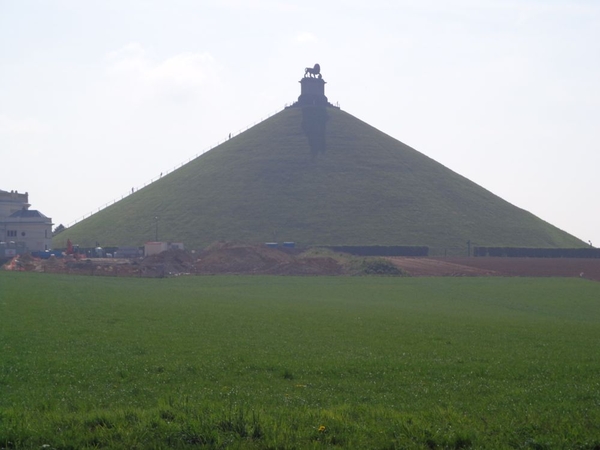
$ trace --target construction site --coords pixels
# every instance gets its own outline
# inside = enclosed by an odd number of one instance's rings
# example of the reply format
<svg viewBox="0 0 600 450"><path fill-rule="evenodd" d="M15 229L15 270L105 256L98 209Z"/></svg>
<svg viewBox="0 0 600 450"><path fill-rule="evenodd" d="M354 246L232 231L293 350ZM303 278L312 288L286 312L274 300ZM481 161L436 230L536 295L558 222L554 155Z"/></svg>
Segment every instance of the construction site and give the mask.
<svg viewBox="0 0 600 450"><path fill-rule="evenodd" d="M160 278L187 275L212 275L221 274L315 276L356 276L365 275L431 277L483 277L490 276L513 277L576 277L600 281L600 258L533 258L475 257L359 257L326 249L314 248L306 250L279 248L271 248L266 246L231 242L217 242L201 251L170 250L144 257L124 258L107 257L91 258L75 254L57 256L53 255L46 259L37 258L27 254L15 256L2 266L3 270L93 276L134 277Z"/></svg>

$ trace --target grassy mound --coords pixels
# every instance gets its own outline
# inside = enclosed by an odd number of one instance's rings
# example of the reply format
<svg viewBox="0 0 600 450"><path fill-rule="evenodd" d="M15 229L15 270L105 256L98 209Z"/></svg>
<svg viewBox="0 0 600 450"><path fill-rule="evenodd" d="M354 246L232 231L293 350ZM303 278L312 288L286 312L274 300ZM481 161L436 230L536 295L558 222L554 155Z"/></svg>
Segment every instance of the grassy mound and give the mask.
<svg viewBox="0 0 600 450"><path fill-rule="evenodd" d="M185 243L188 248L200 248L219 240L240 240L248 242L294 241L302 245L423 245L445 248L464 248L467 240L487 246L560 247L581 247L584 243L529 213L514 206L422 154L350 115L335 108L304 107L286 109L144 188L57 235L52 243L56 247L65 247L67 239L83 246L139 245L155 238L155 217L159 217L159 240Z"/></svg>

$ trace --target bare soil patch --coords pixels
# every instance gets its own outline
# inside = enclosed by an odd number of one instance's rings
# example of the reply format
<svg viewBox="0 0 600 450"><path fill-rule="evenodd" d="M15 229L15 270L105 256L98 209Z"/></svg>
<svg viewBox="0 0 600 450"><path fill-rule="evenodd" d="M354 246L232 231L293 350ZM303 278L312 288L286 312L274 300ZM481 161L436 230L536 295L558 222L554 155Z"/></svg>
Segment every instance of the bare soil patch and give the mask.
<svg viewBox="0 0 600 450"><path fill-rule="evenodd" d="M334 258L324 257L312 258L299 256L297 251L270 248L265 246L223 242L214 244L206 248L198 257L196 264L196 273L213 274L223 273L228 274L266 274L289 275L340 275L343 271L342 267Z"/></svg>
<svg viewBox="0 0 600 450"><path fill-rule="evenodd" d="M407 271L411 276L517 276L540 277L580 277L593 280L600 281L600 259L566 258L495 258L491 257L481 258L477 257L427 258L411 258L395 257L389 259L402 269Z"/></svg>
<svg viewBox="0 0 600 450"><path fill-rule="evenodd" d="M389 260L393 262L396 266L405 271L412 276L478 276L500 275L494 271L449 261L423 257L390 257Z"/></svg>
<svg viewBox="0 0 600 450"><path fill-rule="evenodd" d="M153 277L164 277L191 274L261 274L284 275L359 275L351 263L353 257L324 253L320 255L314 252L302 253L298 250L269 248L265 246L231 242L217 242L199 253L192 253L181 250L172 250L140 259L97 258L79 259L71 256L60 258L51 257L45 260L23 255L14 258L2 267L6 270L15 270L100 276ZM560 258L533 258L453 257L449 258L409 257L391 257L385 258L408 275L417 277L432 276L456 277L491 276L578 277L600 281L600 259Z"/></svg>
<svg viewBox="0 0 600 450"><path fill-rule="evenodd" d="M34 258L29 255L19 255L4 265L4 270L29 271L99 276L162 277L196 274L263 274L286 275L340 275L344 273L344 268L338 261L329 257L304 257L295 249L285 250L269 248L264 246L235 243L215 243L200 253L196 254L180 250L171 250L143 258L129 259L105 258L79 258L68 256L61 258L51 257L47 259Z"/></svg>

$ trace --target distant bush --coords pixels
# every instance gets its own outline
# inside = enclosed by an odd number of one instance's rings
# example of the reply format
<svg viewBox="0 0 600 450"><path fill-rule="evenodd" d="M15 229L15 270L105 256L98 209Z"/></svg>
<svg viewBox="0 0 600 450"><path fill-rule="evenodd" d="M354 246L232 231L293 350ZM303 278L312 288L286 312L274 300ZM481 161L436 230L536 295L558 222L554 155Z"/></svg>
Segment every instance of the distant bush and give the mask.
<svg viewBox="0 0 600 450"><path fill-rule="evenodd" d="M63 224L59 224L54 230L53 232L53 236L55 236L67 229L66 228Z"/></svg>
<svg viewBox="0 0 600 450"><path fill-rule="evenodd" d="M476 246L473 253L477 257L525 257L548 258L600 258L600 249L590 247L578 248L531 248L509 247L486 247Z"/></svg>
<svg viewBox="0 0 600 450"><path fill-rule="evenodd" d="M387 260L378 258L374 258L372 259L363 259L358 266L357 274L368 275L375 275L398 276L404 275L404 272L396 266L391 262Z"/></svg>

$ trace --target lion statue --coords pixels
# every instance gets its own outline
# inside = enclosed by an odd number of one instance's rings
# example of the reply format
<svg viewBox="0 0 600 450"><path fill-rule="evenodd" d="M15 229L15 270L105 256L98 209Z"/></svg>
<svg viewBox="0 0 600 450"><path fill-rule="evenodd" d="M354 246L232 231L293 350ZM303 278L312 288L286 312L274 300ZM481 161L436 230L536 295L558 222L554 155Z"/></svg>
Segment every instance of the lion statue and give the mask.
<svg viewBox="0 0 600 450"><path fill-rule="evenodd" d="M317 62L312 69L309 67L305 68L305 72L304 77L315 77L320 78L322 77L320 73L320 66Z"/></svg>

